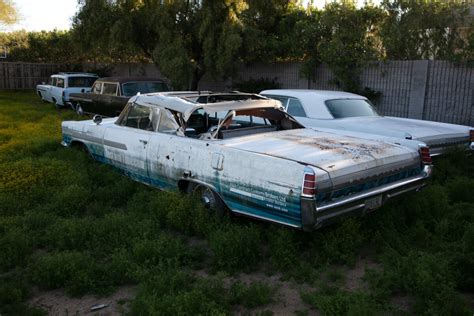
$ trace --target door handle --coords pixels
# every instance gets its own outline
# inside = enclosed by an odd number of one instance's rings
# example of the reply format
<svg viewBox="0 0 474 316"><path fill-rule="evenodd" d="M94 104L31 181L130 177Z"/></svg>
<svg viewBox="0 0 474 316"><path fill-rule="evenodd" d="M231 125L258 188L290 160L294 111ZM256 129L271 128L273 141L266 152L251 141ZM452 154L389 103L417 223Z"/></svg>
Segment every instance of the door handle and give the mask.
<svg viewBox="0 0 474 316"><path fill-rule="evenodd" d="M138 140L145 145L149 142L148 141L140 139Z"/></svg>

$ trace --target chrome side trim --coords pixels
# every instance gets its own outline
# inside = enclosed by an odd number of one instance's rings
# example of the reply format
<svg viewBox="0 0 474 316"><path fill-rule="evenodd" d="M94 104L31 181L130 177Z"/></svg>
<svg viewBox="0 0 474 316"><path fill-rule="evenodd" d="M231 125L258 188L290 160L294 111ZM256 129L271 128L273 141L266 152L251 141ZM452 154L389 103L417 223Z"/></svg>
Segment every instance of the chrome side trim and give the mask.
<svg viewBox="0 0 474 316"><path fill-rule="evenodd" d="M128 150L126 144L112 141L104 139L104 141L100 138L83 134L73 130L67 128L63 128L63 132L65 132L71 136L77 139L83 140L96 143L97 144L102 144L107 146L116 148L124 150Z"/></svg>
<svg viewBox="0 0 474 316"><path fill-rule="evenodd" d="M107 146L116 148L124 150L127 150L127 146L125 144L112 141L104 139L103 142L103 144Z"/></svg>

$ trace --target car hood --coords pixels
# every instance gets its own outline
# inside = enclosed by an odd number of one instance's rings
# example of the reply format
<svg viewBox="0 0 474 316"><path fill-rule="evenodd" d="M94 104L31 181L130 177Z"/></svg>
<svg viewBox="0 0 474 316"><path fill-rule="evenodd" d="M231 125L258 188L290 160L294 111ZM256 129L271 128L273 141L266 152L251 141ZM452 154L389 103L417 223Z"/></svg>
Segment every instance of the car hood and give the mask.
<svg viewBox="0 0 474 316"><path fill-rule="evenodd" d="M420 166L420 157L416 150L393 144L348 136L344 136L310 129L297 129L284 131L267 133L231 139L223 141L224 146L271 156L295 161L316 167L325 171L329 174L334 188L364 179L377 177L384 175L393 174L400 171Z"/></svg>
<svg viewBox="0 0 474 316"><path fill-rule="evenodd" d="M466 126L436 122L412 119L389 117L356 117L352 118L348 118L332 120L328 120L319 124L321 120L315 120L314 125L306 120L305 125L315 127L322 126L330 128L336 128L377 134L402 138L412 137L412 139L419 140L431 145L455 142L469 139L469 133L470 127Z"/></svg>

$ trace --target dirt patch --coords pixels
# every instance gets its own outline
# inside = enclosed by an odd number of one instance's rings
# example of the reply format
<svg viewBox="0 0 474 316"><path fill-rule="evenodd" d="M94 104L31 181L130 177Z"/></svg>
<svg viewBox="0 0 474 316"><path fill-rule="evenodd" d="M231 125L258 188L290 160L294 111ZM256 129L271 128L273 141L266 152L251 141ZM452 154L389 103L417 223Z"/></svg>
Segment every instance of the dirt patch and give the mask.
<svg viewBox="0 0 474 316"><path fill-rule="evenodd" d="M367 269L376 270L380 270L381 266L370 258L366 257L364 258L359 258L356 262L354 267L350 269L345 272L345 278L346 280L344 288L349 291L354 291L360 289L367 290L367 284L363 279L365 275Z"/></svg>
<svg viewBox="0 0 474 316"><path fill-rule="evenodd" d="M275 296L275 302L269 304L261 307L249 310L239 307L238 307L233 311L239 315L254 314L258 314L264 311L269 311L273 312L273 315L294 315L298 311L305 311L307 315L320 315L316 310L311 310L311 306L302 301L300 294L301 290L307 286L301 285L286 281L275 281L274 286L277 286L278 290ZM261 280L262 282L266 282L265 280Z"/></svg>
<svg viewBox="0 0 474 316"><path fill-rule="evenodd" d="M79 298L70 298L62 289L44 292L40 292L26 303L30 306L43 309L50 315L87 315L85 314L107 316L122 315L127 313L129 301L134 298L136 291L136 286L122 286L114 293L107 297L96 297L89 294ZM105 307L91 312L91 308L103 304L108 305Z"/></svg>

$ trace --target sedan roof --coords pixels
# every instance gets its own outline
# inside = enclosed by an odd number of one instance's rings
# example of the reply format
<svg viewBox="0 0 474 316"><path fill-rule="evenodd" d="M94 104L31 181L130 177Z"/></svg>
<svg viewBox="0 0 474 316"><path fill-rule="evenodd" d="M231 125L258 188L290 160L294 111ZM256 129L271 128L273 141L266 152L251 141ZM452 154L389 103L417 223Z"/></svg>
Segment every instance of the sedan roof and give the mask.
<svg viewBox="0 0 474 316"><path fill-rule="evenodd" d="M283 96L296 98L301 101L308 117L316 118L333 119L333 117L325 106L325 101L337 99L359 99L368 100L364 96L342 91L321 90L301 89L273 89L271 90L265 90L260 92L260 94L268 96Z"/></svg>

